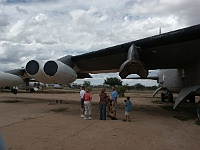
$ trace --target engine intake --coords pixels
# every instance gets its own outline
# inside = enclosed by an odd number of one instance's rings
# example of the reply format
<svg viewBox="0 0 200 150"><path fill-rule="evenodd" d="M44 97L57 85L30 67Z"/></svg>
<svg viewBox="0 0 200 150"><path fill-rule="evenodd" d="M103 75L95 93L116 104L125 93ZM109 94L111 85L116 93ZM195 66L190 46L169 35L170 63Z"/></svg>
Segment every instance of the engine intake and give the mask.
<svg viewBox="0 0 200 150"><path fill-rule="evenodd" d="M44 62L33 60L32 60L28 62L25 68L26 71L29 76L34 79L43 83L52 83L50 79L49 80L48 76L46 76L43 70Z"/></svg>
<svg viewBox="0 0 200 150"><path fill-rule="evenodd" d="M44 71L46 75L50 76L54 76L58 70L58 64L54 61L49 61L45 63L44 67Z"/></svg>
<svg viewBox="0 0 200 150"><path fill-rule="evenodd" d="M40 68L40 64L36 61L34 60L32 60L28 62L26 66L26 72L30 75L36 75L38 72Z"/></svg>

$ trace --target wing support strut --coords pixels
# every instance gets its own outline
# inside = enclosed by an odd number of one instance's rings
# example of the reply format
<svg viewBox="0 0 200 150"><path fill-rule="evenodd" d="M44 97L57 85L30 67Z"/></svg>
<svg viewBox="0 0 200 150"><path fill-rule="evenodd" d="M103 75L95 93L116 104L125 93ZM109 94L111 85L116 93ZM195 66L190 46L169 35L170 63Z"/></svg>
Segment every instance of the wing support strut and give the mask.
<svg viewBox="0 0 200 150"><path fill-rule="evenodd" d="M132 44L128 51L127 59L120 67L119 71L119 75L122 79L127 77L128 75L133 74L137 74L142 78L147 78L148 74L148 70L145 69L144 64L140 59L138 49L134 44Z"/></svg>

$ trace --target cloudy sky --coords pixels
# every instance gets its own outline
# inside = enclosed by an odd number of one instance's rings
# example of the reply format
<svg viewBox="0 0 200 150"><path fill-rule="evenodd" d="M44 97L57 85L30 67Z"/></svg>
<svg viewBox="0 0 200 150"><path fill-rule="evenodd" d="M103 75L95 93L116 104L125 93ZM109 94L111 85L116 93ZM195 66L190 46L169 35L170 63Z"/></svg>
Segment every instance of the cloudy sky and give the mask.
<svg viewBox="0 0 200 150"><path fill-rule="evenodd" d="M83 0L0 0L0 71L2 71L24 67L29 60L35 59L45 61L51 59L57 59L66 55L76 55L127 42L155 35L159 33L159 28L161 28L163 33L200 23L200 1L198 0L114 0L93 0L89 1ZM113 73L108 75L104 74L93 75L94 79L90 80L86 78L86 81L91 81L91 84L102 84L106 77L119 77L118 74ZM140 83L147 85L156 85L156 81L136 80L123 80L123 83L133 84ZM77 80L78 83L83 83L83 80Z"/></svg>

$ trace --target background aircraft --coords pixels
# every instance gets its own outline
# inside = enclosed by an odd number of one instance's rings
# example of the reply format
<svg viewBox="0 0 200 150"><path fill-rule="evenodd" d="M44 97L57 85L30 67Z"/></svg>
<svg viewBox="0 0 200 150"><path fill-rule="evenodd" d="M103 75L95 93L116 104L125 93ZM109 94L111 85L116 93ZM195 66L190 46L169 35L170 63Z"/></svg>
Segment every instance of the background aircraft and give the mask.
<svg viewBox="0 0 200 150"><path fill-rule="evenodd" d="M64 88L63 85L59 84L48 84L49 87L52 87L56 89L63 89Z"/></svg>
<svg viewBox="0 0 200 150"><path fill-rule="evenodd" d="M30 81L28 85L20 85L16 87L19 89L24 90L32 92L39 91L37 90L42 89L48 86L47 84L44 84L40 82L32 81L31 82Z"/></svg>
<svg viewBox="0 0 200 150"><path fill-rule="evenodd" d="M171 102L173 102L173 93L178 93L183 89L187 87L187 85L185 85L185 80L187 80L185 74L184 70L180 69L160 69L157 74L157 75L152 76L148 76L147 79L156 80L159 85L159 88L154 92L153 97L160 91L162 91L161 96L161 101L164 102L166 98L167 99ZM195 96L199 96L199 89L194 90L194 88L192 91L188 90L187 96L182 98L185 98L184 100L190 100L191 102L195 102ZM128 79L141 79L141 77L128 77L130 78L125 78ZM184 93L186 93L185 91ZM180 96L182 97L182 95Z"/></svg>
<svg viewBox="0 0 200 150"><path fill-rule="evenodd" d="M188 79L193 77L194 76L189 77L185 70L181 69L163 69L158 72L158 82L160 87L154 92L153 96L155 96L156 93L161 90L165 92L163 93L161 93L161 100L164 101L165 101L166 98L170 100L169 101L173 102L173 94L171 93L180 93L175 102L185 100L187 99L191 101L191 102L195 102L195 96L199 96L200 95L199 86L191 86L187 84L187 81ZM184 89L185 89L184 92L180 92ZM177 106L176 104L175 108Z"/></svg>
<svg viewBox="0 0 200 150"><path fill-rule="evenodd" d="M179 88L180 92L175 102L174 109L182 101L187 98L194 99L194 95L199 95L200 81L200 42L200 25L196 25L190 27L166 33L142 39L95 51L75 56L65 56L57 60L52 60L45 62L34 60L29 61L24 69L11 70L0 74L0 82L1 80L0 86L5 86L5 84L12 85L19 85L19 83L27 84L30 78L43 83L58 83L64 85L73 82L78 78L89 78L91 77L89 73L95 73L118 72L121 78L125 78L131 74L137 74L142 78L147 78L149 70L160 69L176 69L169 74L164 71L162 77L163 81L163 85L172 83L173 76L176 76L176 81L174 89ZM172 76L167 78L166 75ZM167 92L171 93L168 88Z"/></svg>
<svg viewBox="0 0 200 150"><path fill-rule="evenodd" d="M0 72L1 90L1 91L6 90L10 90L13 94L17 94L19 89L22 90L24 90L32 92L38 91L39 89L43 89L43 88L48 86L47 84L43 84L43 83L30 80L25 82L22 79L12 75L13 74L5 73ZM3 77L6 76L6 80L3 78L1 77Z"/></svg>

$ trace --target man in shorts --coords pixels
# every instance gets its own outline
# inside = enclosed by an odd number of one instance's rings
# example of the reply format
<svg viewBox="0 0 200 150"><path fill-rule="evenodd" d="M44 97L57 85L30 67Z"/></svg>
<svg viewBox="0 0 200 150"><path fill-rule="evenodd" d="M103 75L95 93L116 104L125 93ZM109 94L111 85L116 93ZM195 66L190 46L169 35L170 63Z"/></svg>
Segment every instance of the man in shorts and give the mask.
<svg viewBox="0 0 200 150"><path fill-rule="evenodd" d="M114 120L118 119L116 117L116 112L117 100L118 94L115 88L115 86L112 86L112 91L113 89L111 96L111 106L112 104L111 109L113 112L113 120Z"/></svg>

